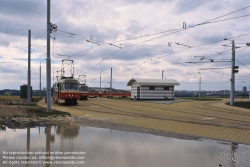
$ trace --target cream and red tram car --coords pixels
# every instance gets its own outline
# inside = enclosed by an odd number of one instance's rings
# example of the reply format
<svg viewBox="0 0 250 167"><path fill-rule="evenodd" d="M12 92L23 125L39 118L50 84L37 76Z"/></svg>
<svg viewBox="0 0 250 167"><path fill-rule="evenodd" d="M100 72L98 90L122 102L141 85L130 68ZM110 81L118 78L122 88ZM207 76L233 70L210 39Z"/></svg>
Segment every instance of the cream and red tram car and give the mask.
<svg viewBox="0 0 250 167"><path fill-rule="evenodd" d="M62 79L56 82L53 86L54 91L53 92L53 101L55 101L57 103L73 104L77 104L77 100L79 99L79 82L78 80L73 78L74 77L62 77Z"/></svg>
<svg viewBox="0 0 250 167"><path fill-rule="evenodd" d="M80 98L78 99L83 100L87 100L88 98L88 94L89 94L88 90L88 86L85 84L80 84L79 87L79 94Z"/></svg>

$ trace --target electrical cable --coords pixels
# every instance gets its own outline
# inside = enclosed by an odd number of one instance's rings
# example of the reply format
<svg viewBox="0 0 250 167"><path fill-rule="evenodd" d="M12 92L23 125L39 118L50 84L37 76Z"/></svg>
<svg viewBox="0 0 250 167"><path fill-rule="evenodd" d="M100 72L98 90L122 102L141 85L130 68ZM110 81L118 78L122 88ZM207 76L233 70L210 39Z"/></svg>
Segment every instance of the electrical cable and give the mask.
<svg viewBox="0 0 250 167"><path fill-rule="evenodd" d="M196 26L210 23L214 23L210 21L212 21L225 16L236 12L247 8L250 7L250 6L247 7L243 8L238 10L225 15L221 16L218 17L205 22L200 24L195 25L188 27L184 29L178 30L174 32L160 36L144 41L134 44L124 47L126 48L131 47L142 43L150 41L155 39L160 38L164 36L179 32L187 29L187 28L191 28ZM192 47L192 48L201 46L206 45L206 44L200 44L202 45L197 45ZM216 41L208 43L207 44L209 44L218 42L222 41L221 39L220 41ZM91 69L88 72L94 68L102 62L103 60ZM223 20L214 21L216 22L228 20L228 19L225 19ZM115 52L110 55L110 56L113 55L119 51L119 50ZM235 17L236 18L244 17L247 15L243 16ZM77 34L69 33L71 35L75 35ZM149 60L146 60L143 64L147 62ZM243 35L240 36L247 35L249 34L247 34L243 34ZM236 38L234 37L230 38L227 39L229 39ZM180 50L183 51L188 49L182 49L184 50ZM64 32L68 33L69 32L64 31ZM234 18L229 18L229 19L233 19ZM62 29L61 31L63 32ZM176 53L175 51L174 54ZM152 58L151 61L153 60ZM239 37L238 35L237 37ZM137 36L136 38L138 38ZM180 52L179 50L178 52ZM167 56L169 56L168 54ZM164 55L163 57L165 57Z"/></svg>
<svg viewBox="0 0 250 167"><path fill-rule="evenodd" d="M229 13L215 18L208 21L209 22L217 19L223 17L237 12L248 8L250 7L250 5L248 6L247 6L238 10L234 11Z"/></svg>
<svg viewBox="0 0 250 167"><path fill-rule="evenodd" d="M103 61L107 59L122 49L119 49L117 50L111 54L107 57L103 58L102 60L89 70L84 74L86 74L92 70L98 65L103 62Z"/></svg>
<svg viewBox="0 0 250 167"><path fill-rule="evenodd" d="M250 13L249 15L245 15L232 18L222 20L211 22L207 21L209 22L206 22L198 24L188 27L184 28L186 29L181 29L174 32L168 34L164 34L164 35L149 39L135 44L130 45L126 47L123 48L126 48L131 47L139 44L154 40L165 36L173 34L179 32L184 31L188 29L192 28L206 24L214 23L217 22L224 21L232 19L239 18L243 17L250 16Z"/></svg>
<svg viewBox="0 0 250 167"><path fill-rule="evenodd" d="M236 59L235 60L247 68L250 69L250 67L247 66Z"/></svg>
<svg viewBox="0 0 250 167"><path fill-rule="evenodd" d="M219 42L224 41L224 38L223 40L219 40L207 43L201 44L194 46L191 48L187 48L174 52L170 54L154 58L150 59L150 61L155 60L153 59L158 59L168 56L184 51L190 49L197 47L206 45ZM149 58L144 62L142 63L130 68L127 70L123 71L119 73L114 74L113 76L120 75L118 74L124 73L133 69L139 66L141 66L141 65L146 63L149 62ZM243 34L229 38L226 39L231 39L240 37L245 36L250 34L250 33L245 33L247 34Z"/></svg>
<svg viewBox="0 0 250 167"><path fill-rule="evenodd" d="M184 28L186 29L181 28L169 30L156 33L150 34L145 35L137 37L129 38L117 41L109 42L110 43L115 43L124 41L129 40L141 38L154 35L160 34L172 31L176 31L174 33L185 30L191 28L202 25L207 24L218 22L225 21L233 19L236 19L244 17L250 16L250 14L246 15L240 16L235 17L221 20L213 21L214 20L219 19L217 18L221 18L223 17L237 12L245 9L250 7L250 6L246 6L248 7L245 7L235 11L229 13L215 18L213 19L207 20L209 21L204 22L194 25L193 25L189 27ZM61 30L57 30L68 34L77 36L77 35L82 37L82 35L80 35L76 34ZM172 34L172 33L168 34L163 35L165 36L168 35ZM161 37L156 37L159 38L164 36L161 36L160 36ZM152 40L155 39L154 37ZM149 40L145 41L146 42ZM214 22L211 22L212 21Z"/></svg>

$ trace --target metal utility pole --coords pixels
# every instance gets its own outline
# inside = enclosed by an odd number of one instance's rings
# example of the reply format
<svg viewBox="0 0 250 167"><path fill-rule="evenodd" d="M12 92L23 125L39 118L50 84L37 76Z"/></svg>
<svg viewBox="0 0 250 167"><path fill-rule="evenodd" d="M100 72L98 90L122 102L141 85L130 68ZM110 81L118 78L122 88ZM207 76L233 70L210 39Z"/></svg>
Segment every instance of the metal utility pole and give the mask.
<svg viewBox="0 0 250 167"><path fill-rule="evenodd" d="M233 105L234 103L234 98L235 84L235 74L234 76L235 72L234 74L235 60L235 52L234 48L235 48L234 40L232 40L232 62L231 73L231 77L230 82L231 80L231 85L230 100L230 105Z"/></svg>
<svg viewBox="0 0 250 167"><path fill-rule="evenodd" d="M201 74L202 73L198 72L200 74L199 83L199 99L201 96Z"/></svg>
<svg viewBox="0 0 250 167"><path fill-rule="evenodd" d="M164 79L164 71L162 69L162 79Z"/></svg>
<svg viewBox="0 0 250 167"><path fill-rule="evenodd" d="M41 60L40 62L40 66L39 71L40 75L39 79L40 77L39 88L39 96L41 99L42 94L41 96L41 85L42 87L41 80L42 80L41 73L42 73L41 66Z"/></svg>
<svg viewBox="0 0 250 167"><path fill-rule="evenodd" d="M101 71L100 74L100 87L99 91L101 94L102 89L101 91L101 73L104 71Z"/></svg>
<svg viewBox="0 0 250 167"><path fill-rule="evenodd" d="M46 72L47 76L46 74L47 83L46 87L47 87L46 95L47 101L47 111L51 111L51 66L50 49L50 34L51 30L50 19L50 0L47 0L47 53L46 68Z"/></svg>
<svg viewBox="0 0 250 167"><path fill-rule="evenodd" d="M30 50L31 44L31 30L28 30L28 80L27 95L27 104L30 104L31 102L31 71L30 67L31 69L30 65L31 66L30 64L31 60L30 61L31 57L31 54L30 56L31 52L31 48Z"/></svg>
<svg viewBox="0 0 250 167"><path fill-rule="evenodd" d="M111 68L111 72L110 85L110 99L112 96L112 66Z"/></svg>
<svg viewBox="0 0 250 167"><path fill-rule="evenodd" d="M249 87L249 100L250 98L250 85ZM250 47L250 43L246 43L246 45Z"/></svg>
<svg viewBox="0 0 250 167"><path fill-rule="evenodd" d="M40 78L39 89L40 87L39 93L40 99L41 97L41 61L45 60L47 59L44 59L40 61L40 71L39 69L40 73Z"/></svg>

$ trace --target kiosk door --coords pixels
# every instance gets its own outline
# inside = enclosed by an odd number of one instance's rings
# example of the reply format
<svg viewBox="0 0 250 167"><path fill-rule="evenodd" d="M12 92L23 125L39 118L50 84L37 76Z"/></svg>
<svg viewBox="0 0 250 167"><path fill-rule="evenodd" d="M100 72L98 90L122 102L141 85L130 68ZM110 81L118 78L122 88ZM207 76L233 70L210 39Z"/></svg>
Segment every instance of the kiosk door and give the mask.
<svg viewBox="0 0 250 167"><path fill-rule="evenodd" d="M137 87L137 99L140 99L140 87Z"/></svg>

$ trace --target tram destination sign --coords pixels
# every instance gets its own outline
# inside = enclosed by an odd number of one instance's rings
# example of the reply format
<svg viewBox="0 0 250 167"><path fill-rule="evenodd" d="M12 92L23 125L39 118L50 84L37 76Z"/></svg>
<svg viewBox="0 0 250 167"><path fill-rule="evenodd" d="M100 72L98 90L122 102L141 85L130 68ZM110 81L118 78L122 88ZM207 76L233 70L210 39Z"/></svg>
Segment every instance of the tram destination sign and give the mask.
<svg viewBox="0 0 250 167"><path fill-rule="evenodd" d="M65 80L65 83L78 83L78 81L76 80Z"/></svg>

